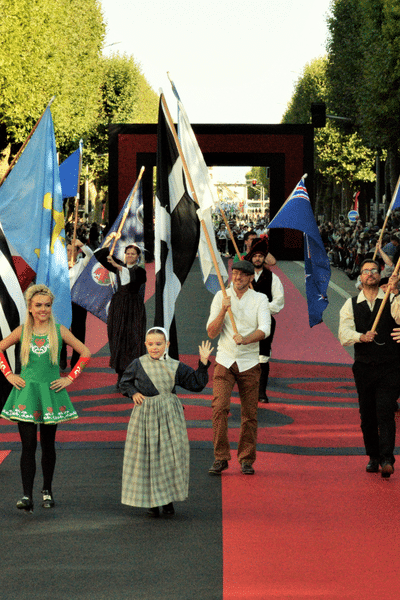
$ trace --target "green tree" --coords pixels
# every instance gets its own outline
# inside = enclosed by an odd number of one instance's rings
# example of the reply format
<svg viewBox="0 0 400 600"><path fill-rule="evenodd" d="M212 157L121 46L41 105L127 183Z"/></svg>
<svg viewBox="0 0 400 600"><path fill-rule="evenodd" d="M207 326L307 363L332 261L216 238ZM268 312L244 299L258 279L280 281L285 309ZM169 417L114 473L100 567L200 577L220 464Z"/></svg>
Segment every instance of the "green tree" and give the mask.
<svg viewBox="0 0 400 600"><path fill-rule="evenodd" d="M92 127L85 144L85 162L90 168L90 181L92 185L92 197L98 192L97 203L107 200L108 171L108 126L113 123L156 123L158 118L158 97L147 81L139 65L131 55L114 53L102 59L101 102L97 123Z"/></svg>
<svg viewBox="0 0 400 600"><path fill-rule="evenodd" d="M248 185L248 198L251 199L260 197L260 186L264 186L264 197L267 198L269 197L269 180L267 168L261 166L252 167L246 175L246 181ZM257 187L256 189L251 186L252 179L257 181Z"/></svg>
<svg viewBox="0 0 400 600"><path fill-rule="evenodd" d="M358 114L358 99L357 90L362 84L362 71L364 47L363 46L362 31L363 15L359 0L336 0L332 5L332 14L327 20L329 35L327 43L327 52L328 50L326 69L327 87L327 100L332 114L357 120Z"/></svg>
<svg viewBox="0 0 400 600"><path fill-rule="evenodd" d="M336 0L332 5L332 15L328 22L329 31L328 50L329 61L327 70L329 97L332 108L337 114L353 117L360 136L365 144L376 151L387 150L387 169L390 173L390 189L394 189L400 169L399 153L400 105L399 89L400 73L400 7L397 0Z"/></svg>
<svg viewBox="0 0 400 600"><path fill-rule="evenodd" d="M1 41L0 60L0 150L4 161L8 162L10 152L20 143L25 139L52 96L57 96L52 108L57 143L62 153L67 153L75 147L80 137L93 126L98 116L100 100L101 63L99 59L105 35L105 25L98 0L92 0L82 3L77 0L59 0L55 3L49 3L45 0L0 0L0 37Z"/></svg>
<svg viewBox="0 0 400 600"><path fill-rule="evenodd" d="M321 57L315 59L306 65L301 76L296 83L293 95L282 118L282 123L311 123L311 113L310 111L312 102L327 102L326 77L326 57Z"/></svg>
<svg viewBox="0 0 400 600"><path fill-rule="evenodd" d="M338 202L334 209L337 213L348 210L351 206L352 198L355 191L359 189L362 182L374 180L375 176L372 169L374 164L374 154L365 144L355 129L349 132L344 129L341 125L328 119L326 127L315 129L315 157L316 213L325 214L328 218L332 218L332 198L338 198ZM281 122L288 123L311 123L311 102L326 102L328 115L331 110L331 96L327 74L329 62L327 57L321 57L307 64L301 77L297 83L291 100Z"/></svg>

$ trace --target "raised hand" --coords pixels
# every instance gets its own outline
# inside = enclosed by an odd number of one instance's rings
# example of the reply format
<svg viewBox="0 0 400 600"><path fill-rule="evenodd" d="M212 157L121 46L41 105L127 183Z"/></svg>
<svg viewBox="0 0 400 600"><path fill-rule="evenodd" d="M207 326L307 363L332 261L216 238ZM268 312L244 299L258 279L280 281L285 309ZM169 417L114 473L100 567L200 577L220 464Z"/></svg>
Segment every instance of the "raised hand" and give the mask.
<svg viewBox="0 0 400 600"><path fill-rule="evenodd" d="M211 343L208 339L207 341L202 341L201 346L199 346L199 352L200 360L203 364L207 365L209 357L214 348L212 346L211 348Z"/></svg>

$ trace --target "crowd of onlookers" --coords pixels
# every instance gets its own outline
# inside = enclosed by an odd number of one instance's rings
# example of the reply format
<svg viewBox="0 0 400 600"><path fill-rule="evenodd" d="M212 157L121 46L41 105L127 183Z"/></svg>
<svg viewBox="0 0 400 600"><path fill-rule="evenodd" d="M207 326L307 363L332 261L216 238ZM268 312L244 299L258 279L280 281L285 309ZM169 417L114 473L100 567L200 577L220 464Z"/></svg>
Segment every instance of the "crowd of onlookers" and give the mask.
<svg viewBox="0 0 400 600"><path fill-rule="evenodd" d="M359 220L352 224L341 221L336 223L326 222L319 226L321 237L326 249L331 265L345 271L351 280L358 277L360 264L366 258L371 258L375 252L381 233L382 223L375 225L371 223L364 224ZM389 217L376 257L381 263L383 270L386 266L390 269L400 253L400 212L396 211Z"/></svg>
<svg viewBox="0 0 400 600"><path fill-rule="evenodd" d="M341 269L352 279L357 279L361 262L366 258L370 258L374 254L381 232L382 223L375 225L371 223L362 224L361 219L354 223L347 222L343 219L336 222L327 221L319 225L319 229L331 266ZM396 210L390 215L376 257L380 262L386 274L391 272L400 255L400 210ZM229 212L225 215L240 254L244 252L244 238L246 233L250 231L255 232L259 236L268 233L268 220L265 215L259 215L259 218L244 217L240 212ZM96 223L89 224L87 220L80 219L77 228L77 238L86 242L93 251L100 247L108 231L108 224L100 225ZM216 240L219 252L226 257L233 257L236 253L235 248L221 213L219 211L213 215ZM72 239L74 226L72 222L68 222L66 226L66 235L68 240Z"/></svg>
<svg viewBox="0 0 400 600"><path fill-rule="evenodd" d="M103 240L107 234L109 228L107 223L100 225L95 222L90 224L85 218L80 218L77 224L76 234L76 238L89 246L93 252L101 246ZM70 221L67 222L65 228L66 236L68 243L72 240L74 232L74 223Z"/></svg>
<svg viewBox="0 0 400 600"><path fill-rule="evenodd" d="M242 214L238 213L232 215L226 216L229 226L238 249L240 253L244 253L244 237L247 232L252 231L256 233L258 237L269 232L267 227L268 221L264 216L257 219L245 219ZM224 256L229 257L233 257L236 253L230 234L223 218L219 212L214 215L214 225L217 247L220 253Z"/></svg>

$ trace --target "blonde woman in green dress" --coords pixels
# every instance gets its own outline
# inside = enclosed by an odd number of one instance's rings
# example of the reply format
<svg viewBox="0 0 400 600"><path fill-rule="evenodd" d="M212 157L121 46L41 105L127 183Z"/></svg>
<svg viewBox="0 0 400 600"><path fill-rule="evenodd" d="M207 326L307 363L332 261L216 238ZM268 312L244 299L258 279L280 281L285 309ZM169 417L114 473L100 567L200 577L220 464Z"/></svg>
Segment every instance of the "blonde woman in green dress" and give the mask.
<svg viewBox="0 0 400 600"><path fill-rule="evenodd" d="M66 389L83 370L90 358L90 350L65 327L55 323L52 311L54 295L44 284L30 286L26 293L27 313L25 324L17 328L0 343L0 369L13 388L4 406L0 416L9 420L17 422L22 445L21 461L20 463L24 496L17 502L17 508L31 512L33 508L33 487L36 469L37 428L39 424L42 455L41 463L43 474L43 508L50 508L54 506L52 483L56 459L55 446L55 438L58 423L78 418ZM67 377L60 377L59 359L63 341L80 354L79 360ZM16 374L11 371L4 351L19 342L21 343L21 374Z"/></svg>

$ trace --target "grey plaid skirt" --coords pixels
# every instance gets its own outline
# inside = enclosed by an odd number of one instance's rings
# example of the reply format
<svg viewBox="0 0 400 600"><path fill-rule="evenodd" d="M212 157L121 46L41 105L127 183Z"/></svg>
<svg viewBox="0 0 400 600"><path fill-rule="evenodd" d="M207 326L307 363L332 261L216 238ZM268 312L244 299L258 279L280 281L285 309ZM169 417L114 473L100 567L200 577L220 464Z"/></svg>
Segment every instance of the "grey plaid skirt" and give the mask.
<svg viewBox="0 0 400 600"><path fill-rule="evenodd" d="M123 465L122 486L122 503L133 506L142 507L150 507L161 506L176 501L183 501L188 497L189 479L189 444L185 420L181 403L175 394L165 393L151 397L146 397L142 405L134 407L128 426Z"/></svg>

